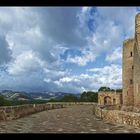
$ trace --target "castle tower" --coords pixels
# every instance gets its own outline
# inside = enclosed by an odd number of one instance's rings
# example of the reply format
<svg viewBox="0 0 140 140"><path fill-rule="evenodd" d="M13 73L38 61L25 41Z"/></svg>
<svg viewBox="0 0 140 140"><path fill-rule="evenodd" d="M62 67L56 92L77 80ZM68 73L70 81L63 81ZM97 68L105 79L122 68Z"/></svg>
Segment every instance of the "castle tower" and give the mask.
<svg viewBox="0 0 140 140"><path fill-rule="evenodd" d="M134 78L134 107L138 107L139 109L140 105L140 14L139 12L136 16L135 21L135 38L134 53L134 76L133 74Z"/></svg>
<svg viewBox="0 0 140 140"><path fill-rule="evenodd" d="M134 70L133 62L133 58L134 52L133 54L134 44L135 40L133 39L127 39L129 40L125 40L123 43L123 70L122 74L123 84L123 109L127 107L127 109L133 110L132 109L134 104L134 100L133 85L133 68Z"/></svg>

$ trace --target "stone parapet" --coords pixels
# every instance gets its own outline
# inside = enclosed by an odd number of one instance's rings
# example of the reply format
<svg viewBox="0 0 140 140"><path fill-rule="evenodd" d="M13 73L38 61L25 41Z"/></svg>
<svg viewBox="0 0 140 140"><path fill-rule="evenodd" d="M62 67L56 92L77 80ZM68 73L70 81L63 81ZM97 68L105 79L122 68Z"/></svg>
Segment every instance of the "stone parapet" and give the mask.
<svg viewBox="0 0 140 140"><path fill-rule="evenodd" d="M108 110L104 108L99 108L101 107L97 106L95 108L95 115L100 118L104 120L102 121L105 121L112 124L123 124L132 126L140 128L140 113L130 112L119 110Z"/></svg>
<svg viewBox="0 0 140 140"><path fill-rule="evenodd" d="M60 104L27 104L27 105L11 106L0 107L0 120L11 120L26 116L27 115L42 111L46 110L55 109L61 108L64 106Z"/></svg>
<svg viewBox="0 0 140 140"><path fill-rule="evenodd" d="M12 106L8 106L0 107L0 120L11 120L20 118L31 114L47 110L53 109L57 109L67 107L73 105L92 105L97 103L89 102L54 102L54 103L38 104L28 104L24 105Z"/></svg>

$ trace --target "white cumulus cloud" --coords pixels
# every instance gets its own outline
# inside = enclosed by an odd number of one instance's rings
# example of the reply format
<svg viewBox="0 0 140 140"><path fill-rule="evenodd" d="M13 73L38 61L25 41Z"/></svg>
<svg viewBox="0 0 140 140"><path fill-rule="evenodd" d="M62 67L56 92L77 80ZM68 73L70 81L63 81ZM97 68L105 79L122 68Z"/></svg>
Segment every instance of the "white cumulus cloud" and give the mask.
<svg viewBox="0 0 140 140"><path fill-rule="evenodd" d="M122 60L122 48L116 48L113 52L113 53L106 56L106 61L113 62L118 60Z"/></svg>

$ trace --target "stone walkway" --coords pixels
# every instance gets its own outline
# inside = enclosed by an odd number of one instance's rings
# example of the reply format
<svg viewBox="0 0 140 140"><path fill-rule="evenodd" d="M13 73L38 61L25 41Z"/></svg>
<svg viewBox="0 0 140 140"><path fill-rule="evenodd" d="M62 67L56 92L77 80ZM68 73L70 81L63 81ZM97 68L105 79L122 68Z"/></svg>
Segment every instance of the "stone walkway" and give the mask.
<svg viewBox="0 0 140 140"><path fill-rule="evenodd" d="M71 106L67 108L57 109L45 111L39 113L33 114L29 116L15 120L3 122L0 122L0 133L140 133L140 129L138 129L131 127L120 125L114 125L106 123L101 120L96 118L93 114L92 109L92 105L79 105L75 106Z"/></svg>

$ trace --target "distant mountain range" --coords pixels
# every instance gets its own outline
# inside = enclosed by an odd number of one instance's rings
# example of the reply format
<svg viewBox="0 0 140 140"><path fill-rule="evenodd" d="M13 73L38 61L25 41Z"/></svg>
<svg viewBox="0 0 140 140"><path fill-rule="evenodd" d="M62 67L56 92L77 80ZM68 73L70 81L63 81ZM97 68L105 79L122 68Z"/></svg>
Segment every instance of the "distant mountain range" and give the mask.
<svg viewBox="0 0 140 140"><path fill-rule="evenodd" d="M17 101L26 100L45 100L56 99L60 99L64 96L72 93L57 92L39 92L41 93L37 92L23 92L8 90L4 90L0 92L0 96L1 94L5 99L10 100L19 100ZM79 94L72 94L78 97L81 95Z"/></svg>

